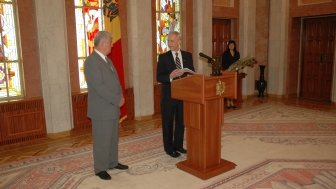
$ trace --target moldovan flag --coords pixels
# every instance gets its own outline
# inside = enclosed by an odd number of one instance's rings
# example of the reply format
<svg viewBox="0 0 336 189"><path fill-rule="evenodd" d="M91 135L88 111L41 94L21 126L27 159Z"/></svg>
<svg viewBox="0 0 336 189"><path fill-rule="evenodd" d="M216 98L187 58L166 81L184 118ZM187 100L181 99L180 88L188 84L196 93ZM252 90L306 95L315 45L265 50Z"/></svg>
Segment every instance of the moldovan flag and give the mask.
<svg viewBox="0 0 336 189"><path fill-rule="evenodd" d="M124 77L123 60L122 53L121 38L121 34L120 17L118 14L117 16L110 20L110 18L105 16L104 21L105 26L105 30L111 32L112 34L113 42L113 46L111 52L108 56L112 61L115 68L116 68L119 78L123 92L124 98L125 96L125 84ZM120 109L120 113L121 113L119 122L121 122L127 118L127 114L126 105L124 104Z"/></svg>

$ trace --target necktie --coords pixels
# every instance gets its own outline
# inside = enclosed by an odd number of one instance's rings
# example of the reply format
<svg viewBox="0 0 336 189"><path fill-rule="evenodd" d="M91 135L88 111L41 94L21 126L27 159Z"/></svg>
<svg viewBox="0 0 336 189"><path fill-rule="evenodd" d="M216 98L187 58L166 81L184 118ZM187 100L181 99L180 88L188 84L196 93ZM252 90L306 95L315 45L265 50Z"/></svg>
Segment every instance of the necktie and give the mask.
<svg viewBox="0 0 336 189"><path fill-rule="evenodd" d="M182 67L181 68L181 63L179 57L178 58L178 54L176 51L175 56L175 64L177 68L177 69L181 69Z"/></svg>

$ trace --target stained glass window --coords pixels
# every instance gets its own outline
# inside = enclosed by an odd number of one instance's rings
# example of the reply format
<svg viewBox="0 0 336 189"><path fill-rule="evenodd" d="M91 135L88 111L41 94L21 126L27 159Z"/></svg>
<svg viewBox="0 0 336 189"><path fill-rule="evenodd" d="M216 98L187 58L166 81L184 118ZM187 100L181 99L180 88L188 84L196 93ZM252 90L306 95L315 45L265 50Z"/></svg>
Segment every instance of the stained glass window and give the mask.
<svg viewBox="0 0 336 189"><path fill-rule="evenodd" d="M103 20L104 18L102 9L103 7L103 0L74 0L75 4L76 31L77 43L78 62L79 76L80 88L86 90L87 86L84 75L84 63L85 59L93 50L94 45L93 40L95 35L98 31L103 30L104 24Z"/></svg>
<svg viewBox="0 0 336 189"><path fill-rule="evenodd" d="M12 0L0 0L0 33L1 37L0 42L0 100L6 100L15 98L23 96L22 82L21 75L22 75L21 68L21 63L18 56L19 52L17 41L17 28L15 24L15 15L16 15L14 7L15 5Z"/></svg>
<svg viewBox="0 0 336 189"><path fill-rule="evenodd" d="M157 55L165 52L169 50L168 45L167 36L170 31L176 31L181 32L181 28L180 25L181 21L180 16L181 16L180 9L180 0L156 0L156 32Z"/></svg>

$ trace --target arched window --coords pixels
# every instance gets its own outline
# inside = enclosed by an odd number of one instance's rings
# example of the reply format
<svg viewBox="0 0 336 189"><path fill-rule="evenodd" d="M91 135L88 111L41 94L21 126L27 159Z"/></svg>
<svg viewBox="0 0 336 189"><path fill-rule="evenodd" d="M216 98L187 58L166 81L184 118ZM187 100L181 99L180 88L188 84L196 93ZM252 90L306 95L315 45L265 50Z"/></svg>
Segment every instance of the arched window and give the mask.
<svg viewBox="0 0 336 189"><path fill-rule="evenodd" d="M103 0L74 0L75 4L75 9L76 29L77 45L78 63L79 75L80 89L86 89L87 86L84 75L84 62L86 58L93 50L94 45L93 43L93 39L96 33L104 28L103 4Z"/></svg>
<svg viewBox="0 0 336 189"><path fill-rule="evenodd" d="M181 23L180 0L156 0L156 39L157 51L157 55L165 52L169 50L168 45L167 36L170 31L177 31L181 33Z"/></svg>
<svg viewBox="0 0 336 189"><path fill-rule="evenodd" d="M8 0L4 1L0 1L0 33L1 37L0 42L0 100L7 100L23 96L22 75L21 61L18 55L19 55L18 42L16 22L15 4L13 0Z"/></svg>

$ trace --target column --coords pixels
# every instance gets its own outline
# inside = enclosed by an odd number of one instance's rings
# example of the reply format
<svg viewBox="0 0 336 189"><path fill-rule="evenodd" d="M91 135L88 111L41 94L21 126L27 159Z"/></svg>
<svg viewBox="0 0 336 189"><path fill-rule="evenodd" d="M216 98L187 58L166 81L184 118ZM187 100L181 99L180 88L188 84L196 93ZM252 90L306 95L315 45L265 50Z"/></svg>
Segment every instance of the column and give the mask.
<svg viewBox="0 0 336 189"><path fill-rule="evenodd" d="M212 56L212 1L194 0L193 3L193 59L195 68L197 72L202 74L209 75L211 74L211 66L205 61L199 57L199 53L202 52L207 55Z"/></svg>
<svg viewBox="0 0 336 189"><path fill-rule="evenodd" d="M242 0L240 1L239 30L239 49L241 58L244 58L248 56L255 56L255 33L256 23L255 25L256 19L256 0ZM242 95L245 96L254 95L255 75L254 73L257 68L256 66L253 68L248 67L243 69L242 71L247 74L246 78L242 80Z"/></svg>
<svg viewBox="0 0 336 189"><path fill-rule="evenodd" d="M47 126L47 133L56 133L70 130L73 124L72 119L71 94L69 76L69 67L67 49L66 20L65 5L65 1L55 1L35 0L37 26L38 32L37 34L38 38L41 75L42 89L44 104L46 124Z"/></svg>
<svg viewBox="0 0 336 189"><path fill-rule="evenodd" d="M270 94L280 96L285 94L286 77L287 57L288 30L288 23L289 13L288 0L279 1L277 0L271 0L270 3L269 41L269 47L268 52L269 50L268 65L268 73L273 73L268 75L268 80L267 93Z"/></svg>
<svg viewBox="0 0 336 189"><path fill-rule="evenodd" d="M154 106L153 71L152 48L152 43L154 43L152 40L152 9L151 0L128 0L127 5L127 25L128 40L129 78L130 86L133 86L134 92L135 115L135 119L140 119L144 117L153 115L154 111Z"/></svg>

